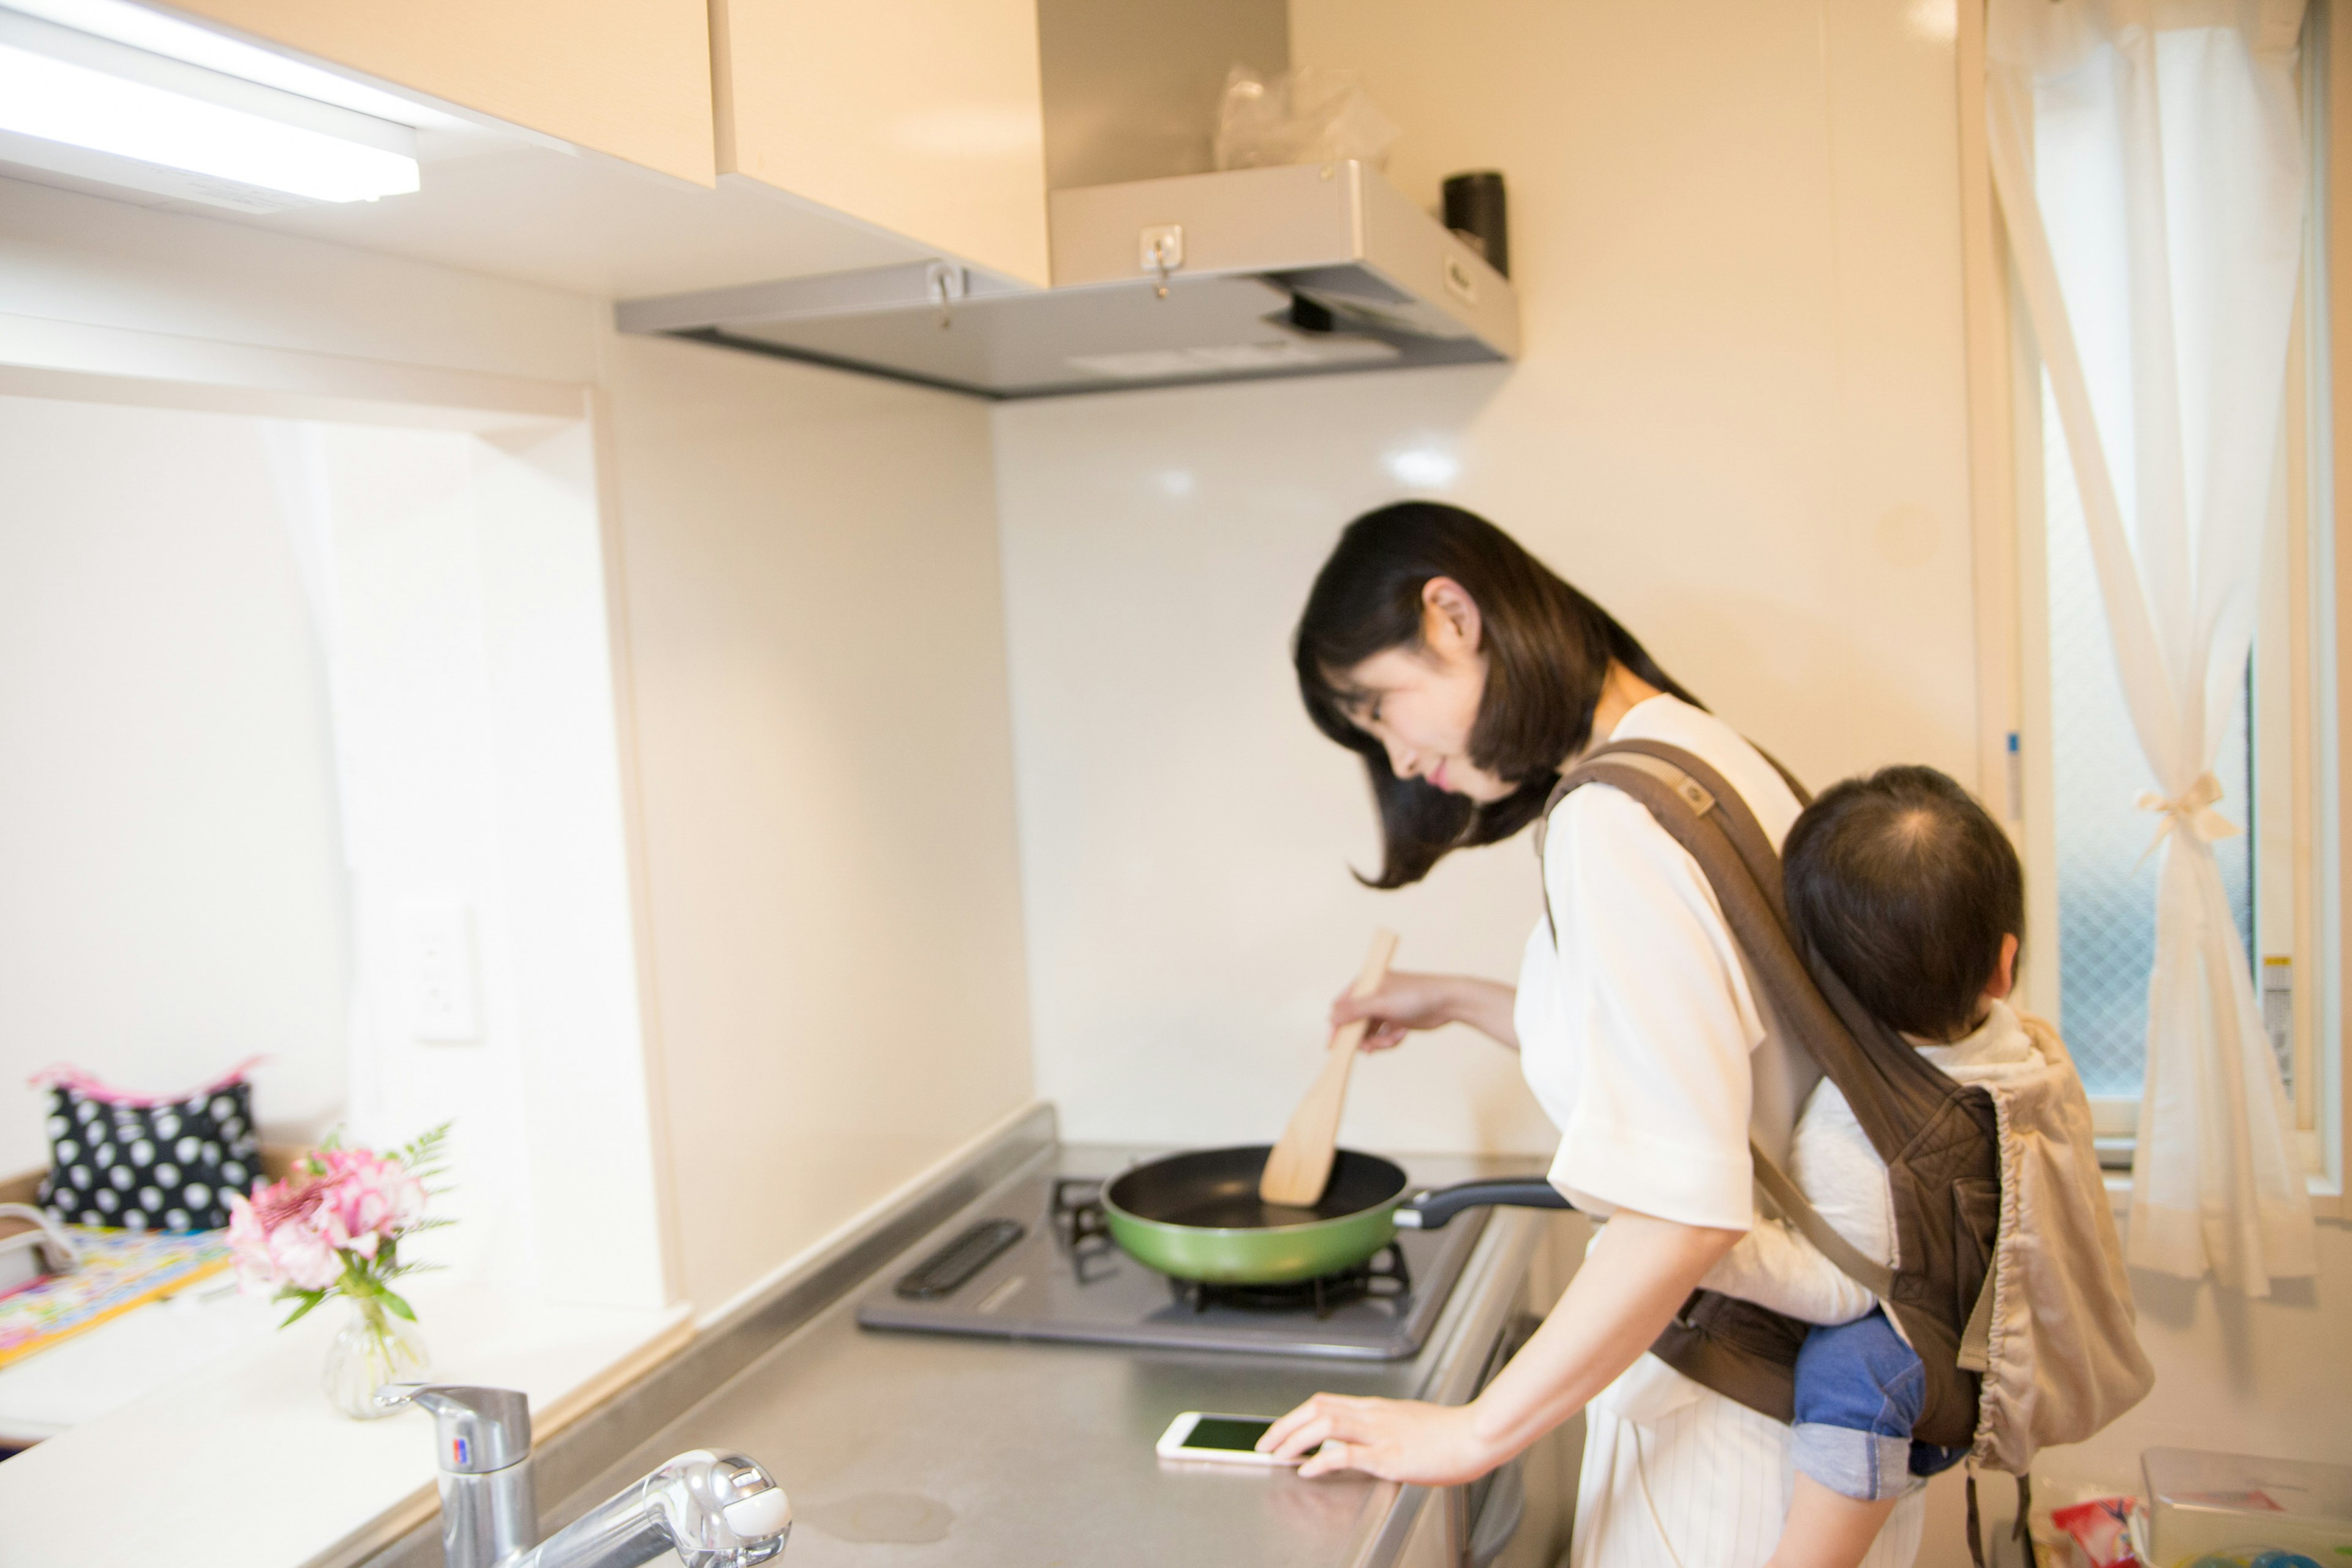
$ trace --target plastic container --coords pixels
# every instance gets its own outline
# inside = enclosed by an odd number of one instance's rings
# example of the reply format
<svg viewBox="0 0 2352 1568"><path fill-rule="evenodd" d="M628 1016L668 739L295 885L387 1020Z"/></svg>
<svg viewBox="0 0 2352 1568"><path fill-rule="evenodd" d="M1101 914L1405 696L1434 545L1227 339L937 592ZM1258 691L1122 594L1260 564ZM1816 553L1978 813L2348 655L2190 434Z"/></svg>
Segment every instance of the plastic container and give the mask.
<svg viewBox="0 0 2352 1568"><path fill-rule="evenodd" d="M2150 1507L2152 1568L2182 1568L2209 1553L2250 1553L2267 1549L2301 1553L2323 1562L2352 1559L2352 1466L2172 1448L2150 1448L2142 1457L2144 1480Z"/></svg>

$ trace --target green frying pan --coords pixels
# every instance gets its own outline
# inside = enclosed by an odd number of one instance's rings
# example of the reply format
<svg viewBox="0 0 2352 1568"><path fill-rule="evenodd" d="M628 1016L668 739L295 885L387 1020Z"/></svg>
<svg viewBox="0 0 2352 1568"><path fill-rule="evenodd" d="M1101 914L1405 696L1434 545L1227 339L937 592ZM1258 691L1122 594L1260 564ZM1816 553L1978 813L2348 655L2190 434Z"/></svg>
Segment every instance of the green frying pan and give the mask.
<svg viewBox="0 0 2352 1568"><path fill-rule="evenodd" d="M1330 1181L1320 1201L1311 1210L1266 1205L1258 1197L1258 1182L1271 1146L1261 1144L1186 1152L1139 1164L1104 1184L1100 1199L1111 1237L1120 1247L1146 1266L1178 1278L1224 1284L1279 1284L1312 1279L1362 1263L1390 1243L1398 1228L1438 1228L1467 1207L1497 1205L1559 1209L1570 1206L1549 1183L1535 1176L1468 1182L1409 1196L1403 1169L1383 1158L1342 1149L1337 1154Z"/></svg>

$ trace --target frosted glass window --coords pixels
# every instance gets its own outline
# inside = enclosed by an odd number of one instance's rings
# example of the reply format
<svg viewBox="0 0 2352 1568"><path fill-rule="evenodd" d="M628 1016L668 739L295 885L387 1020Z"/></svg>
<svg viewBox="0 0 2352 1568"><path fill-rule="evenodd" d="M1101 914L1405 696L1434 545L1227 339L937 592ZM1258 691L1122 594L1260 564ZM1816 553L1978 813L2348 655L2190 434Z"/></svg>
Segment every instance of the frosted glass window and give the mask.
<svg viewBox="0 0 2352 1568"><path fill-rule="evenodd" d="M2137 1098L2143 1082L2147 987L2152 966L2159 854L2147 854L2160 819L2133 804L2157 785L2131 728L2063 429L2045 384L2042 405L2055 841L2057 853L2061 1027L2090 1095ZM2220 813L2244 830L2254 793L2243 689L2213 770L2225 793ZM2213 846L2245 950L2254 952L2251 835L2243 832Z"/></svg>

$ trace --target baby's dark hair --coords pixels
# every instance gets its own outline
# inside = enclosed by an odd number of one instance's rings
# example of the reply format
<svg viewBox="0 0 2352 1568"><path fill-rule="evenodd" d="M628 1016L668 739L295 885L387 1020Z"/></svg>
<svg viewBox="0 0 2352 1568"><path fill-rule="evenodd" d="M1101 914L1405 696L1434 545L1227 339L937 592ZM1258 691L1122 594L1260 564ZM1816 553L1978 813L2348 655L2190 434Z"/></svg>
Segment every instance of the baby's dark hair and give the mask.
<svg viewBox="0 0 2352 1568"><path fill-rule="evenodd" d="M1956 1038L1975 1026L1978 1000L2000 967L2002 939L2023 931L2023 879L2011 842L1978 801L1951 778L1930 767L1897 766L1834 784L1802 813L1787 835L1783 851L1785 897L1794 930L1874 1016L1907 1034L1940 1040Z"/></svg>

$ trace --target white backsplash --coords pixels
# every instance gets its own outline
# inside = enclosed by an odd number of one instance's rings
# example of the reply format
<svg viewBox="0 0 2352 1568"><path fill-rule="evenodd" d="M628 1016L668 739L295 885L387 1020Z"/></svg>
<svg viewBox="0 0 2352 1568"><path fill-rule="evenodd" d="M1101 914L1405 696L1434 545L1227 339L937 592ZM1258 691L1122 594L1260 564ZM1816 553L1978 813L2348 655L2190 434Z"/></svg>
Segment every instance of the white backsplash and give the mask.
<svg viewBox="0 0 2352 1568"><path fill-rule="evenodd" d="M1272 1138L1315 1069L1328 1001L1349 981L1376 922L1403 933L1397 963L1511 976L1538 905L1524 840L1455 858L1415 890L1372 894L1348 876L1377 859L1361 770L1307 725L1289 674L1287 639L1312 574L1343 523L1363 509L1410 494L1453 500L1491 516L1621 617L1681 681L1814 781L1901 759L1929 762L1973 783L1975 703L1952 54L1902 7L1542 6L1300 0L1291 9L1296 59L1357 69L1405 132L1389 171L1412 198L1433 205L1444 173L1494 166L1510 182L1513 271L1526 311L1521 363L1011 404L995 414L1038 1083L1076 1137L1193 1142ZM1358 1069L1344 1131L1350 1143L1403 1150L1549 1150L1555 1141L1505 1052L1465 1035L1416 1042Z"/></svg>

